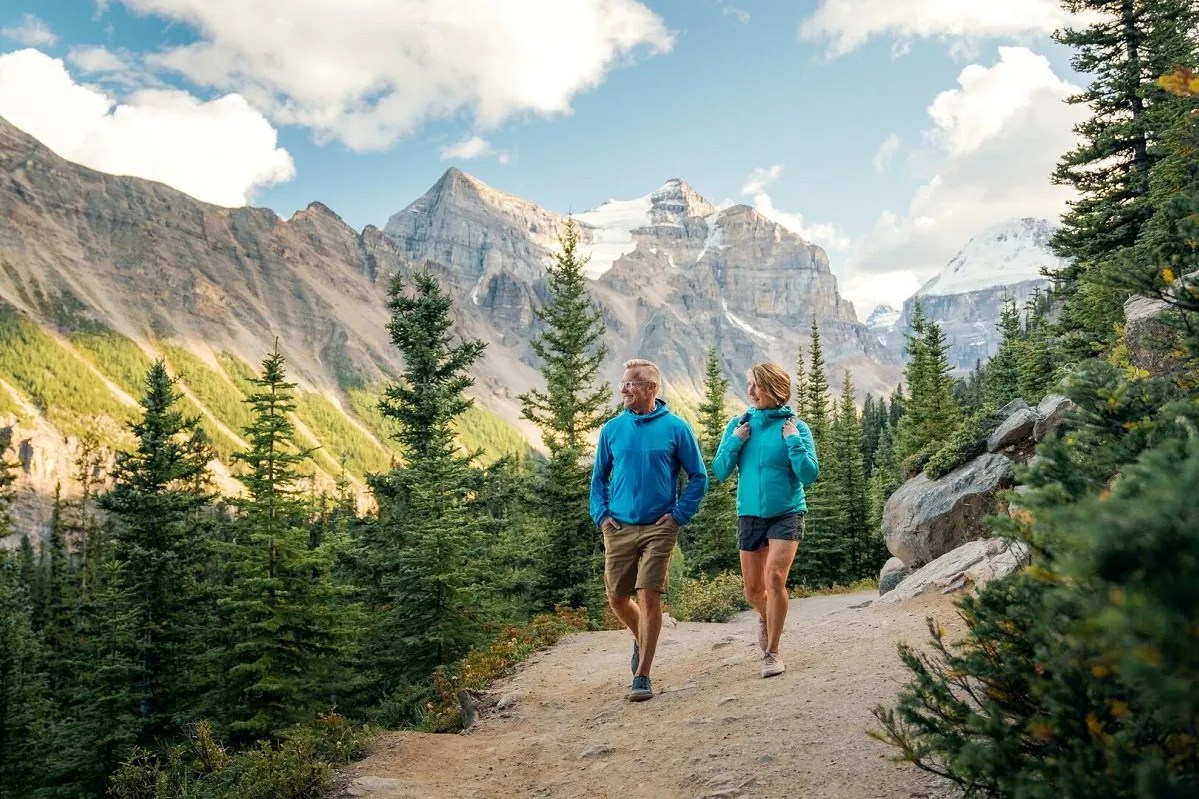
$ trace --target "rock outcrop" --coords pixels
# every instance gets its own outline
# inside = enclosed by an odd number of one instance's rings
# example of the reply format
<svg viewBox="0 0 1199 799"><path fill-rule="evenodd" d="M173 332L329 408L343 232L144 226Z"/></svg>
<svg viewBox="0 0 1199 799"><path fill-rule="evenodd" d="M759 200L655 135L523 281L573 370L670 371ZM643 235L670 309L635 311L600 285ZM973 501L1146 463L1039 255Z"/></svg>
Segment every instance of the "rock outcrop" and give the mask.
<svg viewBox="0 0 1199 799"><path fill-rule="evenodd" d="M990 581L1010 575L1029 563L1029 547L1022 542L999 538L967 542L943 555L910 574L891 590L874 601L881 604L901 601L932 592L948 593L969 588L980 588Z"/></svg>

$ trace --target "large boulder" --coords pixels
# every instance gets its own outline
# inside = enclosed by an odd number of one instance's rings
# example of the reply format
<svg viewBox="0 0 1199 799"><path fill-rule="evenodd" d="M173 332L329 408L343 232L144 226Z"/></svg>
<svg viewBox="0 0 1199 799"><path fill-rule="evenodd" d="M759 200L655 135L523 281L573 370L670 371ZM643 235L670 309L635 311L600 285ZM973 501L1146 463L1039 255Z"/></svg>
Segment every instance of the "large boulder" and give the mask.
<svg viewBox="0 0 1199 799"><path fill-rule="evenodd" d="M1131 363L1155 377L1168 377L1175 376L1189 365L1188 357L1182 344L1182 328L1175 319L1168 318L1175 308L1167 298L1138 296L1127 299L1123 308L1125 320L1123 337ZM1192 274L1175 280L1167 294L1171 299L1199 291L1199 276Z"/></svg>
<svg viewBox="0 0 1199 799"><path fill-rule="evenodd" d="M1034 439L1038 442L1042 441L1050 432L1057 429L1062 423L1066 414L1076 406L1069 398L1059 394L1048 394L1041 400L1036 409L1037 419L1033 432Z"/></svg>
<svg viewBox="0 0 1199 799"><path fill-rule="evenodd" d="M922 474L907 481L892 494L883 509L882 532L889 551L910 568L918 568L976 537L983 531L979 521L997 509L996 493L1014 484L1014 462L1000 453L986 453L935 481Z"/></svg>
<svg viewBox="0 0 1199 799"><path fill-rule="evenodd" d="M1030 437L1033 433L1035 425L1039 418L1037 412L1029 407L1021 400L1018 405L1005 415L996 429L988 436L986 444L987 451L994 453L1020 442Z"/></svg>
<svg viewBox="0 0 1199 799"><path fill-rule="evenodd" d="M999 538L969 542L940 557L912 573L890 592L876 600L877 604L900 601L935 591L946 593L971 587L980 588L988 582L1013 573L1029 563L1029 547L1023 542Z"/></svg>
<svg viewBox="0 0 1199 799"><path fill-rule="evenodd" d="M903 561L893 556L885 563L880 572L878 583L879 594L884 595L900 584L910 573Z"/></svg>

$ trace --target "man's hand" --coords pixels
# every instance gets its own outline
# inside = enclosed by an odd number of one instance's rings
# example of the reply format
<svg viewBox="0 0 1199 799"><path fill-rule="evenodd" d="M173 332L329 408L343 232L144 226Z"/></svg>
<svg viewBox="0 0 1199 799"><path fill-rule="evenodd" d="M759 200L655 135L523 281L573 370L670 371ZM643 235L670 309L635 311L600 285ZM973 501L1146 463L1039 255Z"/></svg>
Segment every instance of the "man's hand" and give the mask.
<svg viewBox="0 0 1199 799"><path fill-rule="evenodd" d="M787 419L787 420L782 427L782 436L785 438L790 436L800 434L797 427L792 419Z"/></svg>
<svg viewBox="0 0 1199 799"><path fill-rule="evenodd" d="M601 524L601 531L611 533L620 529L619 524L615 521L613 517L610 516L605 518Z"/></svg>
<svg viewBox="0 0 1199 799"><path fill-rule="evenodd" d="M671 513L668 512L660 517L656 522L657 525L661 525L668 521L673 521L673 517Z"/></svg>

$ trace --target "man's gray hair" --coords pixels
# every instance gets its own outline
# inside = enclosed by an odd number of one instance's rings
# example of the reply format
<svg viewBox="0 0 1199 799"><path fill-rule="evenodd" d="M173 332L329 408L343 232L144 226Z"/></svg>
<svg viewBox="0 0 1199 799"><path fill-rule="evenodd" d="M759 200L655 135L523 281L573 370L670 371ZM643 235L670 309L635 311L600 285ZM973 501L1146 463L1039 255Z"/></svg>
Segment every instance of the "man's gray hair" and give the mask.
<svg viewBox="0 0 1199 799"><path fill-rule="evenodd" d="M624 369L637 369L647 380L652 380L657 388L660 389L662 385L660 371L658 367L654 362L644 359L631 359L623 363Z"/></svg>

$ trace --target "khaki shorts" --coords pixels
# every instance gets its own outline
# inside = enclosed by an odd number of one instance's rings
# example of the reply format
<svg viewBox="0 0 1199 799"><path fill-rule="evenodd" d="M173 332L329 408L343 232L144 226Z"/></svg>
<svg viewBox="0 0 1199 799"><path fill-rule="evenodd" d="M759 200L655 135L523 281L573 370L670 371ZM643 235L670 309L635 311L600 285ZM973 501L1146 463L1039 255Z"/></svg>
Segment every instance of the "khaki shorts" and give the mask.
<svg viewBox="0 0 1199 799"><path fill-rule="evenodd" d="M661 524L635 525L623 525L613 532L604 531L603 536L605 555L604 581L608 595L618 597L633 596L637 590L645 589L666 592L668 564L679 534L679 525L672 518Z"/></svg>

